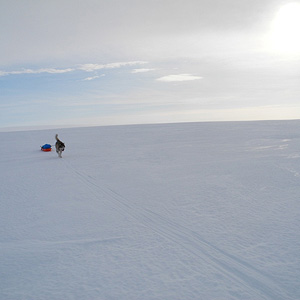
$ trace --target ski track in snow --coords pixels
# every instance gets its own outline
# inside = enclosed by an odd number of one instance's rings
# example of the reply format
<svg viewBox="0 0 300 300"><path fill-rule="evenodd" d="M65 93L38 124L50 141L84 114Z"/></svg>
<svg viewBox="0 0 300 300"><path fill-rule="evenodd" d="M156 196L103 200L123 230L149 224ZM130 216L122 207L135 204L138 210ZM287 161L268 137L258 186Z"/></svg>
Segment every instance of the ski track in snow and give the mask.
<svg viewBox="0 0 300 300"><path fill-rule="evenodd" d="M250 289L257 298L256 299L288 300L293 298L287 292L279 287L277 282L273 281L269 276L260 271L238 258L225 252L204 240L199 234L168 219L148 209L144 209L129 205L130 201L103 183L101 184L94 182L92 178L86 174L77 170L68 162L64 161L72 173L75 173L79 180L85 184L100 201L105 201L109 206L113 205L115 209L125 216L134 219L163 237L169 240L185 249L202 260L210 263L215 269L233 282Z"/></svg>

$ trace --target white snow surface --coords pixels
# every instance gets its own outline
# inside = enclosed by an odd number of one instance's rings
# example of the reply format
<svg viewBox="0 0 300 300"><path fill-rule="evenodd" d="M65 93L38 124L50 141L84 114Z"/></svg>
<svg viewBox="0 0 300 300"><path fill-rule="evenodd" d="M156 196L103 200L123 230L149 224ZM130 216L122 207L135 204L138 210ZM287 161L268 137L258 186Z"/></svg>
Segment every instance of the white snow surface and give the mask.
<svg viewBox="0 0 300 300"><path fill-rule="evenodd" d="M1 133L0 168L0 300L54 300L81 299L125 300L150 299L174 300L283 299L300 299L300 121L263 121L259 122L196 123L119 126L63 129ZM54 152L40 152L40 146L46 143L54 144L56 132L67 147L61 159Z"/></svg>

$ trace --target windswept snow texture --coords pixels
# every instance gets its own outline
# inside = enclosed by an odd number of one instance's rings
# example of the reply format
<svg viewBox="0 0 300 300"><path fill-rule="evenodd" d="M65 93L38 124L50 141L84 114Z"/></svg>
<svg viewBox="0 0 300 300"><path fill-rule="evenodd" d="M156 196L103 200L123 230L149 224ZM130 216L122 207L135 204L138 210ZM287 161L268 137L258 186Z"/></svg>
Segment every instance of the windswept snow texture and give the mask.
<svg viewBox="0 0 300 300"><path fill-rule="evenodd" d="M0 299L9 300L60 300L64 299L143 300L153 299L170 300L202 299L207 300L249 299L254 300L266 299L277 300L300 299L300 121L271 121L267 122L198 123L81 128L1 133L0 208ZM66 145L62 159L54 152L40 152L40 145L47 143L54 144L55 132Z"/></svg>

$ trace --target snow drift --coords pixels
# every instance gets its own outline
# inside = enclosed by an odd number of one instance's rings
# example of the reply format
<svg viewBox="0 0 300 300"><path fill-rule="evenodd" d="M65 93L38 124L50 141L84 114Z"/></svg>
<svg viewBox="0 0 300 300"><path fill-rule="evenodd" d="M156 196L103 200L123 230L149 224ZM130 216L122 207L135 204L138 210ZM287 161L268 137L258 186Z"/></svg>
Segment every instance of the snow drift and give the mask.
<svg viewBox="0 0 300 300"><path fill-rule="evenodd" d="M143 299L184 300L193 299L256 299L300 299L300 251L300 121L269 121L261 122L198 123L100 127L1 133L0 170L0 251L1 263L0 298L6 300L35 299L52 300L81 299ZM40 152L40 145L47 143L53 144L55 132L67 146L61 160L54 151Z"/></svg>

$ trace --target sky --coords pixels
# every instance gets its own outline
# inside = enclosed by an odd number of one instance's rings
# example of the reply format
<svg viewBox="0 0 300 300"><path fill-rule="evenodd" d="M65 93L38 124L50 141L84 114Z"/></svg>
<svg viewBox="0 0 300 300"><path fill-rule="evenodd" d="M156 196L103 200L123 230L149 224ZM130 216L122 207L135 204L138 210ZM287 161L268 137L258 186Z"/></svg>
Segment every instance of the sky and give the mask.
<svg viewBox="0 0 300 300"><path fill-rule="evenodd" d="M105 0L44 0L0 0L0 130L23 127L53 127L185 122L290 119L300 119L300 1L266 0Z"/></svg>

